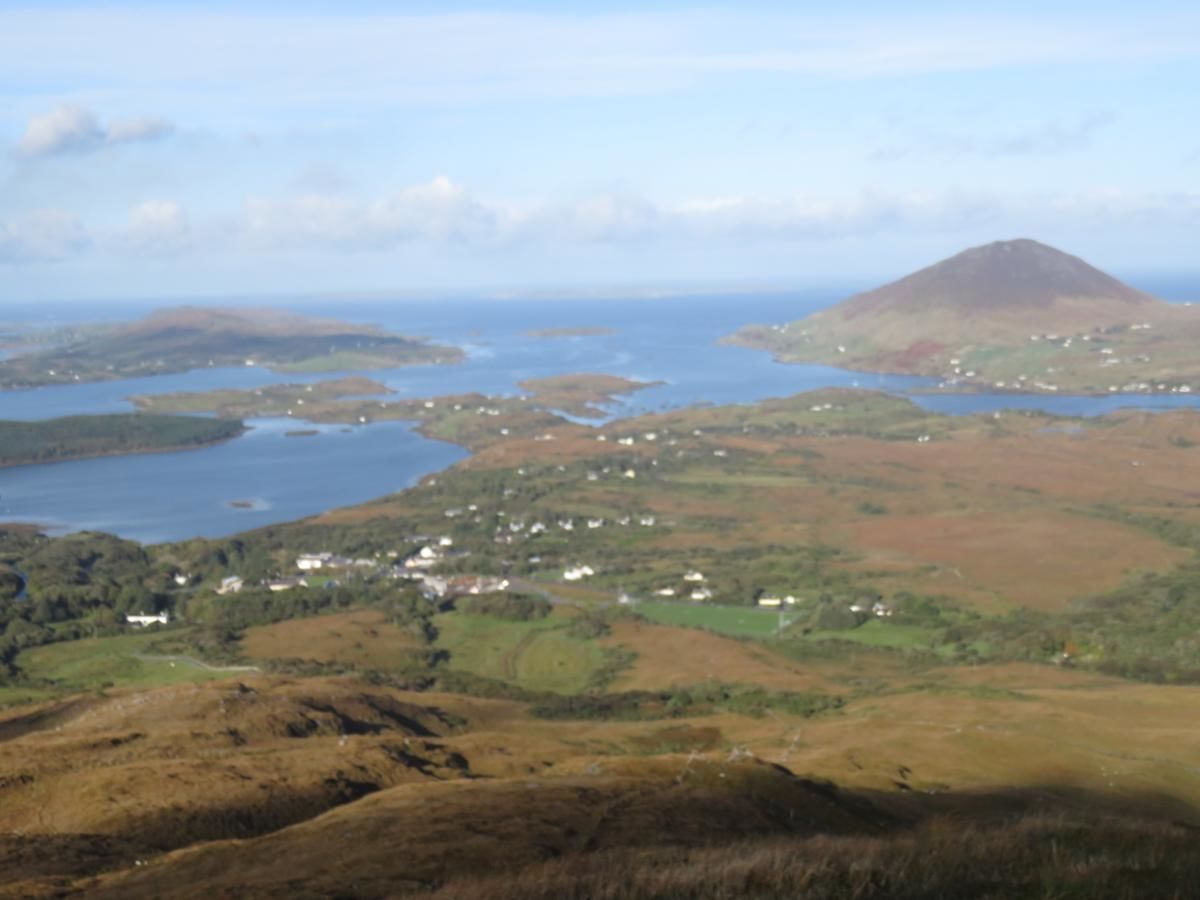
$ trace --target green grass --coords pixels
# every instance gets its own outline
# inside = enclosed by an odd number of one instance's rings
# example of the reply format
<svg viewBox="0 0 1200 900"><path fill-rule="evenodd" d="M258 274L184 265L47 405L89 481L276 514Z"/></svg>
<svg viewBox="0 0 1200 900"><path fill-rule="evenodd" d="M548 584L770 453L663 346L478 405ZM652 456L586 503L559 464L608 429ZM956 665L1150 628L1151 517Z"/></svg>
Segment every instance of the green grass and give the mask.
<svg viewBox="0 0 1200 900"><path fill-rule="evenodd" d="M637 605L637 612L651 620L663 624L686 627L704 628L718 633L736 636L763 637L775 634L779 624L780 614L776 611L747 607L732 607L677 603L653 602L642 602Z"/></svg>
<svg viewBox="0 0 1200 900"><path fill-rule="evenodd" d="M450 652L449 668L506 681L530 689L572 694L582 691L604 662L603 650L595 643L567 636L562 620L553 617L527 622L521 622L454 612L435 617L434 624L439 633L437 646Z"/></svg>
<svg viewBox="0 0 1200 900"><path fill-rule="evenodd" d="M212 671L184 661L147 660L137 658L137 654L154 654L151 644L162 636L148 633L56 643L30 649L18 655L16 665L31 679L51 681L64 690L79 691L108 687L146 687L230 677L230 673Z"/></svg>
<svg viewBox="0 0 1200 900"><path fill-rule="evenodd" d="M45 689L5 686L0 686L0 710L16 706L39 702L53 698L58 692Z"/></svg>

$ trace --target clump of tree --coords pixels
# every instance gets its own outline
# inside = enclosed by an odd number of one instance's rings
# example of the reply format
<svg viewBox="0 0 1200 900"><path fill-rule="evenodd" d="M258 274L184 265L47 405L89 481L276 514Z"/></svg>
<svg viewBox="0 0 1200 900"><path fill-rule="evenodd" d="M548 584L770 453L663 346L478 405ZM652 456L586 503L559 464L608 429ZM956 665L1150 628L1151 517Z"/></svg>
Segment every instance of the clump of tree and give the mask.
<svg viewBox="0 0 1200 900"><path fill-rule="evenodd" d="M459 611L470 614L487 616L514 621L526 622L545 618L552 611L552 605L544 598L526 594L507 592L497 592L461 599L456 605Z"/></svg>
<svg viewBox="0 0 1200 900"><path fill-rule="evenodd" d="M153 414L112 414L73 416L32 422L0 421L0 465L33 464L107 455L176 449L205 445L238 437L244 430L243 423L236 420Z"/></svg>

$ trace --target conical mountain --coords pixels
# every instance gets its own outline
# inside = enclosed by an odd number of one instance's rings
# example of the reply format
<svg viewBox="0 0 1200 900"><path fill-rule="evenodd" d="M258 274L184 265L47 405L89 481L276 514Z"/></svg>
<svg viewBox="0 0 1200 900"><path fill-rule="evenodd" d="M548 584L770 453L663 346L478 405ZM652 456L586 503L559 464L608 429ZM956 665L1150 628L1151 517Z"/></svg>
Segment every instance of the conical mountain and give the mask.
<svg viewBox="0 0 1200 900"><path fill-rule="evenodd" d="M1193 389L1191 382L1200 375L1200 318L1194 309L1171 305L1119 281L1079 258L1030 239L1016 239L975 247L886 285L852 297L808 318L782 325L747 326L730 338L732 343L768 350L782 361L832 364L847 369L937 376L949 387L1103 391Z"/></svg>
<svg viewBox="0 0 1200 900"><path fill-rule="evenodd" d="M1083 300L1092 314L1105 318L1127 316L1161 301L1127 285L1074 256L1030 239L1015 239L975 247L884 286L850 298L838 307L846 318L885 312L919 315L928 312L958 311L973 317L1004 316L1014 312L1036 318L1040 313L1053 313L1056 306L1077 306Z"/></svg>

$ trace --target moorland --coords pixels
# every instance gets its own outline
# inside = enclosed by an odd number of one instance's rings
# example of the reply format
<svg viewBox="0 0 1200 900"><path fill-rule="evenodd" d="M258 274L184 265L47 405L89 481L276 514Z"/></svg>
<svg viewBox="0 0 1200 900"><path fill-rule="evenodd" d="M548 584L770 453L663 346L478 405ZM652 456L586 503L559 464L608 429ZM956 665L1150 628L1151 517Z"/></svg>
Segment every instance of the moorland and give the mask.
<svg viewBox="0 0 1200 900"><path fill-rule="evenodd" d="M836 389L749 405L685 409L585 426L576 420L637 383L592 375L527 383L524 397L395 398L369 382L333 382L143 400L147 408L246 416L292 412L319 422L398 417L473 449L469 460L379 501L227 538L145 546L94 533L50 539L23 528L3 532L3 629L0 731L1 850L10 895L203 896L573 896L965 896L1177 896L1194 875L1190 843L1200 822L1197 744L1200 510L1200 419L1191 411L1071 419L1026 412L948 418L884 394ZM163 610L171 623L135 630L124 614ZM329 562L298 573L306 553Z"/></svg>

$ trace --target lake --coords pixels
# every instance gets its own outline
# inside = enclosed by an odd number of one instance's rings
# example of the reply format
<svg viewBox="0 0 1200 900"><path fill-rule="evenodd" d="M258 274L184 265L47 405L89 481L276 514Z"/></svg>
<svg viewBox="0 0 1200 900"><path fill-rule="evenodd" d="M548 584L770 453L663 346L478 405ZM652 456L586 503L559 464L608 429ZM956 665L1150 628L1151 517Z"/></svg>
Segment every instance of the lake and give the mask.
<svg viewBox="0 0 1200 900"><path fill-rule="evenodd" d="M844 290L806 293L596 300L462 300L291 304L298 311L369 323L463 347L469 358L461 365L413 367L360 373L385 383L404 397L477 391L492 394L516 394L523 379L575 372L599 372L664 383L616 402L609 413L619 417L702 403L743 403L830 386L871 388L908 396L924 407L954 415L1009 408L1040 409L1063 415L1098 415L1123 407L1200 406L1200 395L1074 397L1054 395L921 393L932 381L916 377L871 375L822 366L777 364L766 353L716 344L720 337L749 322L777 322L798 318L842 298ZM33 521L56 533L93 528L148 542L227 534L359 503L403 488L465 457L462 448L426 439L401 423L377 423L353 428L318 426L315 437L285 437L297 420L253 420L246 435L220 446L184 451L0 469L0 521ZM254 387L275 383L316 381L348 373L293 376L241 366L103 383L59 386L0 393L0 419L36 419L133 409L127 398L134 394ZM153 307L145 304L71 310L76 318L132 319ZM546 327L607 327L616 334L559 338L533 338L526 332Z"/></svg>

